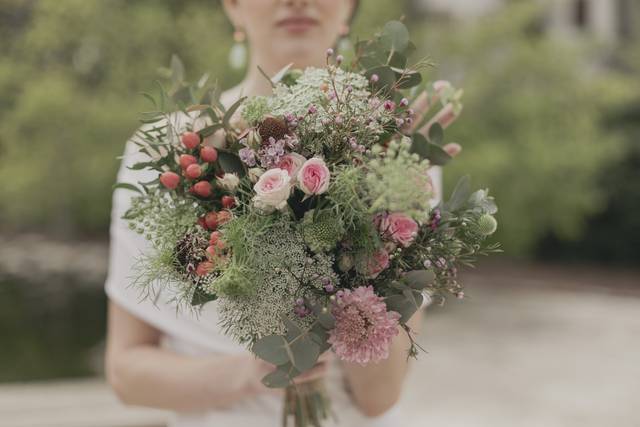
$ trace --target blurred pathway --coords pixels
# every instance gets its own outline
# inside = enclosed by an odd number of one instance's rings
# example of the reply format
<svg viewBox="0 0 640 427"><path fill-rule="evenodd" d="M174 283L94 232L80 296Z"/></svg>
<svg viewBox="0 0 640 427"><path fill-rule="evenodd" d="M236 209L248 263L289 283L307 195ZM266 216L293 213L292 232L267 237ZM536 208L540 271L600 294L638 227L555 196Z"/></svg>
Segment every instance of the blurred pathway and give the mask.
<svg viewBox="0 0 640 427"><path fill-rule="evenodd" d="M444 308L430 306L419 341L427 350L413 366L407 387L400 404L406 420L397 427L640 427L640 310L640 277L631 274L615 275L610 273L526 268L496 268L489 266L466 278L468 298L463 301L450 300ZM142 409L126 409L120 405L100 380L63 383L0 386L0 427L157 427L163 424L164 413Z"/></svg>
<svg viewBox="0 0 640 427"><path fill-rule="evenodd" d="M583 280L555 283L548 271L516 270L468 277L467 284L468 299L462 301L450 300L445 308L429 308L420 342L429 353L416 362L401 404L408 416L406 426L463 427L639 427L640 421L640 277L619 277L618 292L606 286L607 275L586 274Z"/></svg>

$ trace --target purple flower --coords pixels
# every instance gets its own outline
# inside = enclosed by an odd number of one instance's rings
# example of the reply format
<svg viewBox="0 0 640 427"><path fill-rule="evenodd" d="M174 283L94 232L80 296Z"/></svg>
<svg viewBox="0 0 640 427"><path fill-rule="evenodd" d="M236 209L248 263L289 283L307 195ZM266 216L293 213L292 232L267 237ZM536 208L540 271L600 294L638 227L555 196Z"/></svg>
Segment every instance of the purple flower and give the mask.
<svg viewBox="0 0 640 427"><path fill-rule="evenodd" d="M238 153L240 158L242 162L246 164L247 166L252 167L256 165L255 152L250 148L246 147L241 149L240 149Z"/></svg>
<svg viewBox="0 0 640 427"><path fill-rule="evenodd" d="M389 354L389 348L392 340L399 332L398 328L400 316L397 312L388 311L384 299L375 294L372 286L362 286L351 290L347 289L338 291L331 310L336 322L334 328L330 331L328 341L339 358L349 362L354 362L364 365L371 361L376 362L387 358Z"/></svg>

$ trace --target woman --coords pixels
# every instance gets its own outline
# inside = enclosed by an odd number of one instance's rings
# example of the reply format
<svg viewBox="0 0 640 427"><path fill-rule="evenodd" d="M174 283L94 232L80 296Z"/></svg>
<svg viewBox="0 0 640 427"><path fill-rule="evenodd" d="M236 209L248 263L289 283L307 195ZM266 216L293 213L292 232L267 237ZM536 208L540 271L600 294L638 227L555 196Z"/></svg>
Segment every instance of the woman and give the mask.
<svg viewBox="0 0 640 427"><path fill-rule="evenodd" d="M114 196L111 232L111 258L106 290L110 298L106 366L108 380L122 401L128 404L166 409L177 413L170 426L274 426L279 423L282 400L281 392L263 387L259 380L273 368L256 359L244 348L225 336L218 326L215 302L207 304L199 316L177 311L167 296L161 294L156 302L140 301L138 290L129 285L135 273L133 262L140 252L149 250L148 242L128 228L120 217L130 204L129 193L118 190ZM266 73L274 74L285 65L293 63L295 67L324 66L326 48L335 44L337 38L345 33L357 6L357 0L224 0L224 7L238 34L245 34L251 48L248 72L242 83L222 94L222 102L229 106L241 95L264 95L270 92L270 85L256 67L260 66ZM340 426L354 427L380 425L399 425L398 415L391 409L399 398L407 368L406 353L410 343L403 332L396 337L389 359L379 364L365 367L335 361L325 357L314 369L296 380L302 382L325 376ZM136 161L134 145L128 142L118 179L122 182L146 181L145 171L133 171L125 168ZM416 331L421 321L419 313L411 321ZM425 105L415 105L418 110L425 110ZM427 104L424 96L419 104Z"/></svg>

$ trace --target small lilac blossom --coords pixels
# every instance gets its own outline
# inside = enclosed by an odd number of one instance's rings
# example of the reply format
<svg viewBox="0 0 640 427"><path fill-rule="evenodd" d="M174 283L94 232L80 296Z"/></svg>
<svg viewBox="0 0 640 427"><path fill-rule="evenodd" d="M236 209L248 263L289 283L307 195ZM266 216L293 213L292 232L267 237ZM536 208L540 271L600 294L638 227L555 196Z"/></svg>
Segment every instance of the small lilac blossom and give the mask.
<svg viewBox="0 0 640 427"><path fill-rule="evenodd" d="M242 162L246 164L247 166L252 167L256 165L255 153L251 148L245 147L241 149L240 149L238 153L240 158Z"/></svg>

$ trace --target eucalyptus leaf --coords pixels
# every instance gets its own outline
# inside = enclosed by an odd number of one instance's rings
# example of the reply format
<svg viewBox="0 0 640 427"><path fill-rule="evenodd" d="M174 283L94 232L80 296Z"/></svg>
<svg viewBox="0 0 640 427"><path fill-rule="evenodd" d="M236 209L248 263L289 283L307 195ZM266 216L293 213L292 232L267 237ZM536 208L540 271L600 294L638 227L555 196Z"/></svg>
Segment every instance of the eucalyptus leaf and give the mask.
<svg viewBox="0 0 640 427"><path fill-rule="evenodd" d="M241 179L245 174L245 169L240 158L236 154L232 153L226 151L218 150L218 161L224 172L229 173L236 173Z"/></svg>
<svg viewBox="0 0 640 427"><path fill-rule="evenodd" d="M288 373L285 370L277 369L263 377L261 381L266 387L273 388L285 388L290 384L291 380Z"/></svg>
<svg viewBox="0 0 640 427"><path fill-rule="evenodd" d="M435 279L435 272L428 270L414 270L406 273L403 279L408 283L411 288L418 290L424 289L427 285L431 284Z"/></svg>
<svg viewBox="0 0 640 427"><path fill-rule="evenodd" d="M431 164L441 166L446 164L453 158L441 147L433 143L429 142L427 145L427 154L425 157L429 160Z"/></svg>
<svg viewBox="0 0 640 427"><path fill-rule="evenodd" d="M398 74L397 77L398 82L397 87L400 89L406 89L414 87L419 85L422 81L422 77L421 73L414 71L402 74Z"/></svg>
<svg viewBox="0 0 640 427"><path fill-rule="evenodd" d="M406 323L411 317L420 307L422 303L423 297L420 292L413 290L408 290L400 294L391 295L385 298L385 302L389 310L397 312L401 315L400 322Z"/></svg>
<svg viewBox="0 0 640 427"><path fill-rule="evenodd" d="M430 142L437 145L442 145L444 137L444 132L442 127L439 123L435 123L429 128L429 132L428 136L429 142Z"/></svg>
<svg viewBox="0 0 640 427"><path fill-rule="evenodd" d="M319 304L312 307L313 312L321 326L327 329L332 329L335 325L335 319L328 308L325 307Z"/></svg>
<svg viewBox="0 0 640 427"><path fill-rule="evenodd" d="M328 331L324 328L318 322L312 326L312 330L313 334L311 336L312 340L318 344L320 354L322 354L332 346L327 342L329 336Z"/></svg>
<svg viewBox="0 0 640 427"><path fill-rule="evenodd" d="M283 388L289 385L293 379L301 373L301 372L294 367L290 362L288 362L277 367L276 371L273 372L265 376L262 380L263 384L268 387L273 388Z"/></svg>
<svg viewBox="0 0 640 427"><path fill-rule="evenodd" d="M252 351L255 355L264 360L275 365L281 365L287 363L291 358L291 351L288 343L284 336L276 335L268 335L256 341L252 347Z"/></svg>
<svg viewBox="0 0 640 427"><path fill-rule="evenodd" d="M312 334L308 332L302 334L294 340L289 343L292 356L293 356L291 362L295 368L303 372L312 368L316 363L320 354L320 347L312 338Z"/></svg>
<svg viewBox="0 0 640 427"><path fill-rule="evenodd" d="M409 32L405 25L399 21L395 20L386 23L383 29L382 34L381 41L389 51L405 52L409 44Z"/></svg>
<svg viewBox="0 0 640 427"><path fill-rule="evenodd" d="M366 77L370 79L372 75L376 74L378 76L378 80L375 86L379 88L390 88L394 85L396 80L396 76L392 69L388 66L380 66L369 69L365 73Z"/></svg>
<svg viewBox="0 0 640 427"><path fill-rule="evenodd" d="M454 189L450 198L445 205L446 209L450 211L455 211L463 207L469 198L471 193L470 186L470 177L467 175L461 177Z"/></svg>

